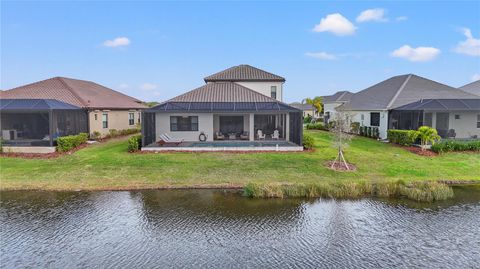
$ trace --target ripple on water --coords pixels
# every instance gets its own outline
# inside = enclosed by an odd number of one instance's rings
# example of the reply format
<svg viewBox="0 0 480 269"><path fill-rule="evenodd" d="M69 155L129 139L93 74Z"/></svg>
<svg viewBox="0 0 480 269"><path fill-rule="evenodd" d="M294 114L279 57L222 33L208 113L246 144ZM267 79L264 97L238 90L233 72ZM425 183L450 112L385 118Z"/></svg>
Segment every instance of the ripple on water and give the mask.
<svg viewBox="0 0 480 269"><path fill-rule="evenodd" d="M0 257L3 268L32 267L215 267L228 268L259 267L276 268L280 267L329 268L452 267L475 267L480 259L480 198L463 200L448 204L441 203L429 209L395 200L382 201L369 199L352 200L249 199L232 192L208 190L186 191L88 192L2 192L0 205L1 241Z"/></svg>

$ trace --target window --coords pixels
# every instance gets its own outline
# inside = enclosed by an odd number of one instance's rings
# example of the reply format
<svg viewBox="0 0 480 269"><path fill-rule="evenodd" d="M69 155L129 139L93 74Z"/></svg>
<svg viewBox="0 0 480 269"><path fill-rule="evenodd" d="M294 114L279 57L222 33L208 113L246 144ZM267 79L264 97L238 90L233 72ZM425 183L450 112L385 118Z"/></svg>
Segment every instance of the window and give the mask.
<svg viewBox="0 0 480 269"><path fill-rule="evenodd" d="M171 116L170 119L170 130L173 131L198 131L198 116Z"/></svg>
<svg viewBox="0 0 480 269"><path fill-rule="evenodd" d="M102 124L103 128L108 128L108 115L109 114L105 113L103 114L102 115Z"/></svg>
<svg viewBox="0 0 480 269"><path fill-rule="evenodd" d="M362 113L361 115L361 119L363 122L364 118L364 115Z"/></svg>
<svg viewBox="0 0 480 269"><path fill-rule="evenodd" d="M477 114L477 128L480 128L480 114Z"/></svg>
<svg viewBox="0 0 480 269"><path fill-rule="evenodd" d="M140 125L141 121L141 114L139 111L138 116L138 122Z"/></svg>
<svg viewBox="0 0 480 269"><path fill-rule="evenodd" d="M271 97L275 99L277 99L277 87L275 86L271 86Z"/></svg>
<svg viewBox="0 0 480 269"><path fill-rule="evenodd" d="M460 115L456 114L455 117L455 119L460 119Z"/></svg>
<svg viewBox="0 0 480 269"><path fill-rule="evenodd" d="M378 112L371 112L370 115L370 126L377 126L377 128L380 124L380 113Z"/></svg>
<svg viewBox="0 0 480 269"><path fill-rule="evenodd" d="M97 119L97 114L94 114L94 120L97 121L98 117Z"/></svg>
<svg viewBox="0 0 480 269"><path fill-rule="evenodd" d="M134 117L134 113L129 113L129 125L134 125L135 123Z"/></svg>

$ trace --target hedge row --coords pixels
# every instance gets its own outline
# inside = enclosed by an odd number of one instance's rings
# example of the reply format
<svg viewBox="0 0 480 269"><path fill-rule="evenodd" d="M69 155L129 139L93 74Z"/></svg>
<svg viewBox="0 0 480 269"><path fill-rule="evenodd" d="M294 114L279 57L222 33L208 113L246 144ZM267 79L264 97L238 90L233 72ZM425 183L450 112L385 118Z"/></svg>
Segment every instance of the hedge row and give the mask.
<svg viewBox="0 0 480 269"><path fill-rule="evenodd" d="M110 129L108 134L104 136L106 137L104 138L114 138L116 137L129 135L138 133L141 131L140 128L134 128L130 129L124 129L122 130Z"/></svg>
<svg viewBox="0 0 480 269"><path fill-rule="evenodd" d="M388 130L387 133L387 139L392 143L408 146L414 143L417 137L417 131L415 130Z"/></svg>
<svg viewBox="0 0 480 269"><path fill-rule="evenodd" d="M135 135L129 138L128 141L128 150L129 152L133 152L137 151L141 149L142 137L140 134L139 135Z"/></svg>
<svg viewBox="0 0 480 269"><path fill-rule="evenodd" d="M319 122L315 123L310 123L306 124L306 129L311 130L328 130L328 129L323 123Z"/></svg>
<svg viewBox="0 0 480 269"><path fill-rule="evenodd" d="M378 137L379 139L379 129L378 127L360 126L359 129L359 133L357 133L361 136L373 138L377 139ZM352 131L353 133L353 130Z"/></svg>
<svg viewBox="0 0 480 269"><path fill-rule="evenodd" d="M88 134L86 133L81 133L77 135L75 135L65 136L57 138L57 150L60 152L65 152L75 148L85 143L88 139Z"/></svg>
<svg viewBox="0 0 480 269"><path fill-rule="evenodd" d="M480 140L470 141L460 141L450 140L446 140L440 142L433 145L432 144L431 150L435 152L440 153L456 151L480 151Z"/></svg>

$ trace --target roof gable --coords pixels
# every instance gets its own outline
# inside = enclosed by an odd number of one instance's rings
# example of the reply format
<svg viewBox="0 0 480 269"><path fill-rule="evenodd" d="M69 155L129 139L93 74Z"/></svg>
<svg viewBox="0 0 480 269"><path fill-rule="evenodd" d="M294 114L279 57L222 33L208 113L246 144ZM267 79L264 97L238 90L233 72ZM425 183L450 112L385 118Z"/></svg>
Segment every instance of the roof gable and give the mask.
<svg viewBox="0 0 480 269"><path fill-rule="evenodd" d="M37 82L2 92L2 98L23 99L55 99L70 104L81 107L92 108L117 108L121 109L140 108L146 108L139 100L90 81L80 80L61 77L55 77L49 79Z"/></svg>
<svg viewBox="0 0 480 269"><path fill-rule="evenodd" d="M465 85L459 88L460 89L466 92L480 96L480 80L478 80L471 83Z"/></svg>
<svg viewBox="0 0 480 269"><path fill-rule="evenodd" d="M353 95L354 94L348 91L339 91L334 94L329 96L324 96L323 99L323 103L344 102L349 101L351 95Z"/></svg>
<svg viewBox="0 0 480 269"><path fill-rule="evenodd" d="M284 82L285 78L251 66L249 65L238 65L219 72L204 78L205 82L226 81L275 81Z"/></svg>

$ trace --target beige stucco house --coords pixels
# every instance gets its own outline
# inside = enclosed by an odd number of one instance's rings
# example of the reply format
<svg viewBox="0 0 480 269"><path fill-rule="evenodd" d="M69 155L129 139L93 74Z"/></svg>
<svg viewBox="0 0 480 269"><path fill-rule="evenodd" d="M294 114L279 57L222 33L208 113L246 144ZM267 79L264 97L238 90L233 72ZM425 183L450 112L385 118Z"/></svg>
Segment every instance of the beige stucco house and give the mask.
<svg viewBox="0 0 480 269"><path fill-rule="evenodd" d="M135 128L140 124L141 118L141 112L146 106L139 100L93 82L63 77L52 78L33 83L8 90L2 92L0 98L5 99L51 99L56 100L82 108L88 113L88 129L89 133L99 132L102 136L109 133L110 130L114 129L118 130Z"/></svg>

